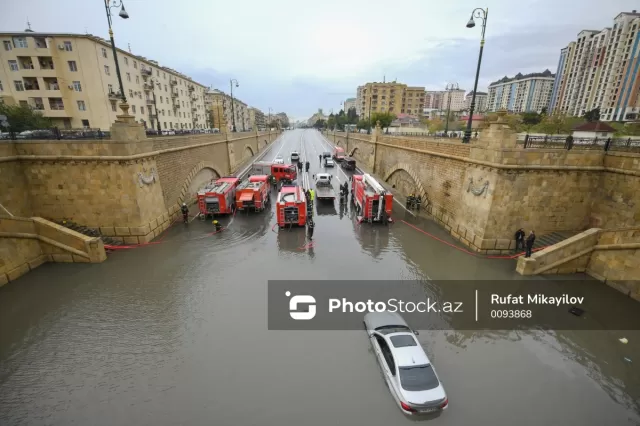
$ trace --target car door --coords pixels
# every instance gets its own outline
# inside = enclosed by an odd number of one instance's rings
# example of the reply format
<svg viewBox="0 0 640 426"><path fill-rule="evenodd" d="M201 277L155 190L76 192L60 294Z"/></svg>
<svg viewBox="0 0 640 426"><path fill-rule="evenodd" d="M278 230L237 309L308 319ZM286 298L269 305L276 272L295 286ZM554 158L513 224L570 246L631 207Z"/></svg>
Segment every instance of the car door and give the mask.
<svg viewBox="0 0 640 426"><path fill-rule="evenodd" d="M394 360L388 345L382 336L378 333L374 333L374 346L378 362L384 377L391 391L395 393L394 389L393 378L394 378L396 369Z"/></svg>

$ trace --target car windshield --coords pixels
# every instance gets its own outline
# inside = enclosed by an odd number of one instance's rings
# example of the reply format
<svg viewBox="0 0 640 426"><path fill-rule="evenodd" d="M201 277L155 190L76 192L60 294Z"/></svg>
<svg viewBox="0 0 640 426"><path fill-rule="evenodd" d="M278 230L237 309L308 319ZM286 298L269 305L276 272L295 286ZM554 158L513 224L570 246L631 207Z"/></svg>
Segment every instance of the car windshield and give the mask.
<svg viewBox="0 0 640 426"><path fill-rule="evenodd" d="M431 365L421 365L423 366L400 367L399 370L400 381L402 388L408 391L424 391L433 389L439 387L439 382Z"/></svg>
<svg viewBox="0 0 640 426"><path fill-rule="evenodd" d="M379 327L378 327L374 330L382 334L388 334L400 332L405 332L410 330L408 327L400 325L387 325Z"/></svg>
<svg viewBox="0 0 640 426"><path fill-rule="evenodd" d="M390 339L394 347L397 348L412 346L417 346L417 344L415 338L411 335L407 334L405 335L391 336Z"/></svg>

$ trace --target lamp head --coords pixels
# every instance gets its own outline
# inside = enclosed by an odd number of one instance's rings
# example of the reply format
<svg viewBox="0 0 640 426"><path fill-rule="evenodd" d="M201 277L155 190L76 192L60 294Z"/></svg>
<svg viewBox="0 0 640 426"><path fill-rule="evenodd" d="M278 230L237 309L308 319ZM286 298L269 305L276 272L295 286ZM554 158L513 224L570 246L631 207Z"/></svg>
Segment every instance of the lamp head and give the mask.
<svg viewBox="0 0 640 426"><path fill-rule="evenodd" d="M475 26L475 22L473 18L473 16L471 16L467 24L466 25L467 28L474 28Z"/></svg>
<svg viewBox="0 0 640 426"><path fill-rule="evenodd" d="M123 4L119 13L119 16L124 19L128 19L129 17L129 16Z"/></svg>
<svg viewBox="0 0 640 426"><path fill-rule="evenodd" d="M235 87L239 87L239 83L238 85L237 81Z"/></svg>

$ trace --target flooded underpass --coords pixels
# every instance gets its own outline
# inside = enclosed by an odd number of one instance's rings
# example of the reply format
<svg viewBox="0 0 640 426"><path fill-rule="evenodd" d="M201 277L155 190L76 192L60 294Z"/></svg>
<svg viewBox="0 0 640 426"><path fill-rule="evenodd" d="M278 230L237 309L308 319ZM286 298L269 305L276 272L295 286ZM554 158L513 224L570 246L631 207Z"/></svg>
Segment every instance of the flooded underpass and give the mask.
<svg viewBox="0 0 640 426"><path fill-rule="evenodd" d="M633 331L474 331L459 329L421 332L418 338L439 373L450 399L449 410L434 418L408 418L399 411L380 373L364 331L271 331L267 329L267 281L281 279L312 280L421 280L441 284L440 280L530 280L515 273L515 260L483 259L457 250L400 222L401 218L443 241L453 242L443 230L429 221L415 219L395 203L393 226L358 224L351 205L316 203L314 243L310 245L302 228L278 229L273 206L258 214L241 212L223 220L224 231L216 234L210 220L173 225L160 239L160 244L115 252L102 265L46 264L0 289L0 423L4 425L290 425L397 425L417 420L439 425L493 424L614 425L640 424L639 332ZM317 156L329 148L318 132L311 130L285 132L263 158L268 161L296 150L310 160L312 175L322 170ZM582 276L585 289L612 303L627 301L622 294ZM336 167L332 173L340 183L347 177ZM631 324L640 324L640 312L627 318ZM439 289L455 298L456 286ZM624 336L630 341L624 346L617 340Z"/></svg>

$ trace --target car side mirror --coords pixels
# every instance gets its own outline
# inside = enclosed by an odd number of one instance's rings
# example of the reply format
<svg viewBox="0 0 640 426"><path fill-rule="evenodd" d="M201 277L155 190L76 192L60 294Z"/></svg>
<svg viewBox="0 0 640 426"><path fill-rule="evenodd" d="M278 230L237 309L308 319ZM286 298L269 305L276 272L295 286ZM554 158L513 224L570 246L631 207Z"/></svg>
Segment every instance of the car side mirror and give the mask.
<svg viewBox="0 0 640 426"><path fill-rule="evenodd" d="M416 330L415 330L412 332L416 335L419 335L419 332Z"/></svg>

